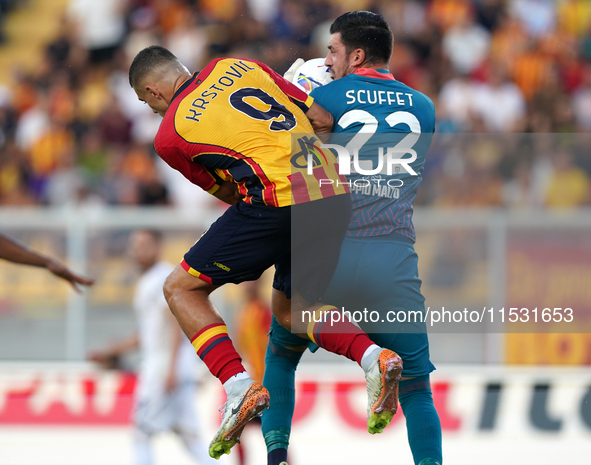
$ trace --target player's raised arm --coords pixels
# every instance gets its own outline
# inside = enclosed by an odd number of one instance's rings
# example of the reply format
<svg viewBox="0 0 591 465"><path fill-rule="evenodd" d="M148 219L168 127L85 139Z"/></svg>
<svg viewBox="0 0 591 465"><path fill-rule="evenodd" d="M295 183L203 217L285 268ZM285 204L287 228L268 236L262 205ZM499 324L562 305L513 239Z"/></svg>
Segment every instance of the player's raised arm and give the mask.
<svg viewBox="0 0 591 465"><path fill-rule="evenodd" d="M0 234L0 258L16 263L45 268L55 275L69 282L77 292L79 291L78 284L88 286L93 285L95 280L79 276L73 273L58 261L51 257L40 254L27 246L5 235Z"/></svg>

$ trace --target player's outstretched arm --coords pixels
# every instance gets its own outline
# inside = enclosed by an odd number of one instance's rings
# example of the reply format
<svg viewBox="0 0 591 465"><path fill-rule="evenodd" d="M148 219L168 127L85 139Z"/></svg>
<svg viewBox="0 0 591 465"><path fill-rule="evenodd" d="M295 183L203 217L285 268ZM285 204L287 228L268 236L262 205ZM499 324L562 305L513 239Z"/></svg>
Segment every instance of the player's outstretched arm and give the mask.
<svg viewBox="0 0 591 465"><path fill-rule="evenodd" d="M128 337L117 342L105 349L93 351L88 354L88 359L98 364L101 368L108 369L116 369L120 368L119 362L119 358L124 354L139 347L139 337L136 332Z"/></svg>
<svg viewBox="0 0 591 465"><path fill-rule="evenodd" d="M27 246L5 235L0 234L0 258L16 263L45 268L55 275L67 281L73 286L75 290L79 291L78 284L89 286L94 284L94 280L76 275L63 265L53 258L38 253Z"/></svg>

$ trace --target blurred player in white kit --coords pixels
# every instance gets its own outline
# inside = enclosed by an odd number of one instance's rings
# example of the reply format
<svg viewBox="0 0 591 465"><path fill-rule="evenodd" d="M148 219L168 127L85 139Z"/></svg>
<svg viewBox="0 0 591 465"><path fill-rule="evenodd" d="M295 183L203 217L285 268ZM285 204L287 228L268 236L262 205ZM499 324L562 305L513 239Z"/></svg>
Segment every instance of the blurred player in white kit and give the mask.
<svg viewBox="0 0 591 465"><path fill-rule="evenodd" d="M138 230L131 234L129 247L131 258L140 269L141 275L136 285L133 304L138 326L138 333L102 351L91 354L92 360L106 366L123 353L139 348L141 357L133 418L134 424L134 449L136 465L151 465L155 462L150 440L154 434L165 431L171 431L178 435L194 461L199 464L216 463L209 457L205 443L201 441L198 421L194 403L194 388L195 360L193 347L183 335L164 298L163 285L166 278L174 268L172 264L160 260L162 238L160 232L149 230Z"/></svg>

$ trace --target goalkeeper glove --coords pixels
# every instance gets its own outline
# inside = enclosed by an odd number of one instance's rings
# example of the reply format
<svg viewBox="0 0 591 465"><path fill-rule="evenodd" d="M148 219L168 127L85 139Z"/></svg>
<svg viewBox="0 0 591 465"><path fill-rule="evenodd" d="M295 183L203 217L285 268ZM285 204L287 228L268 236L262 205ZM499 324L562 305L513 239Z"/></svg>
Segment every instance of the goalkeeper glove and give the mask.
<svg viewBox="0 0 591 465"><path fill-rule="evenodd" d="M305 61L301 58L298 58L290 67L286 72L284 75L284 78L293 83L294 83L296 71L303 65Z"/></svg>

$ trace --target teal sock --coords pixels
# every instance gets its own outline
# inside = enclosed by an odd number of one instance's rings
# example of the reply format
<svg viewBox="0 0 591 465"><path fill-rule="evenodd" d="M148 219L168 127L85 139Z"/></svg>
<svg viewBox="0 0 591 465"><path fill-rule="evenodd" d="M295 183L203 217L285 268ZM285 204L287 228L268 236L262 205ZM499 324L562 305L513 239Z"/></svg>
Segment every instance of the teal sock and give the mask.
<svg viewBox="0 0 591 465"><path fill-rule="evenodd" d="M417 378L401 381L399 385L399 400L406 419L409 444L412 452L415 465L422 463L442 463L442 437L440 420L434 406L428 374Z"/></svg>
<svg viewBox="0 0 591 465"><path fill-rule="evenodd" d="M265 370L263 385L268 389L270 396L270 408L262 415L262 430L267 448L268 458L268 465L277 465L286 460L292 419L295 405L295 372L303 352L290 350L284 346L297 347L307 345L308 341L292 334L278 324L273 317L265 361Z"/></svg>

